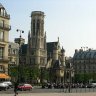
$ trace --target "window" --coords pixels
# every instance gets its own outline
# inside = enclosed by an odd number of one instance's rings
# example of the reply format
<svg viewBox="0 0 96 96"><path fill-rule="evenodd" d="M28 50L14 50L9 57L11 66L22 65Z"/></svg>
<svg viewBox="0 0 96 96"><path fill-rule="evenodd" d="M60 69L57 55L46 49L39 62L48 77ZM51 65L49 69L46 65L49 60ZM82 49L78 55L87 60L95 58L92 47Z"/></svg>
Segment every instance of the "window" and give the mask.
<svg viewBox="0 0 96 96"><path fill-rule="evenodd" d="M32 49L31 54L34 55L34 51Z"/></svg>
<svg viewBox="0 0 96 96"><path fill-rule="evenodd" d="M0 9L0 15L3 16L3 9Z"/></svg>
<svg viewBox="0 0 96 96"><path fill-rule="evenodd" d="M37 23L37 29L40 29L40 20L38 18Z"/></svg>
<svg viewBox="0 0 96 96"><path fill-rule="evenodd" d="M43 64L44 64L44 58L40 58L40 63Z"/></svg>
<svg viewBox="0 0 96 96"><path fill-rule="evenodd" d="M32 40L32 47L35 48L36 41L34 37Z"/></svg>
<svg viewBox="0 0 96 96"><path fill-rule="evenodd" d="M30 64L35 64L35 58L30 58Z"/></svg>
<svg viewBox="0 0 96 96"><path fill-rule="evenodd" d="M1 31L0 34L0 41L3 41L4 39L4 32Z"/></svg>
<svg viewBox="0 0 96 96"><path fill-rule="evenodd" d="M0 26L3 27L4 27L4 20L0 20Z"/></svg>
<svg viewBox="0 0 96 96"><path fill-rule="evenodd" d="M39 35L40 25L40 20L38 18L37 22L37 26L36 35Z"/></svg>
<svg viewBox="0 0 96 96"><path fill-rule="evenodd" d="M1 16L5 16L6 14L6 13L5 9L0 9L0 14Z"/></svg>
<svg viewBox="0 0 96 96"><path fill-rule="evenodd" d="M11 48L11 45L9 45L9 48Z"/></svg>
<svg viewBox="0 0 96 96"><path fill-rule="evenodd" d="M41 36L43 36L43 31L44 21L42 20L41 24L41 28L42 32L41 30Z"/></svg>
<svg viewBox="0 0 96 96"><path fill-rule="evenodd" d="M3 16L6 16L6 12L7 11L3 10Z"/></svg>
<svg viewBox="0 0 96 96"><path fill-rule="evenodd" d="M15 54L15 49L13 49L13 54Z"/></svg>
<svg viewBox="0 0 96 96"><path fill-rule="evenodd" d="M35 34L35 20L33 20L33 37Z"/></svg>
<svg viewBox="0 0 96 96"><path fill-rule="evenodd" d="M0 71L1 73L4 69L4 68L1 64L0 66Z"/></svg>
<svg viewBox="0 0 96 96"><path fill-rule="evenodd" d="M3 57L3 54L4 48L2 47L0 47L0 59L4 58Z"/></svg>

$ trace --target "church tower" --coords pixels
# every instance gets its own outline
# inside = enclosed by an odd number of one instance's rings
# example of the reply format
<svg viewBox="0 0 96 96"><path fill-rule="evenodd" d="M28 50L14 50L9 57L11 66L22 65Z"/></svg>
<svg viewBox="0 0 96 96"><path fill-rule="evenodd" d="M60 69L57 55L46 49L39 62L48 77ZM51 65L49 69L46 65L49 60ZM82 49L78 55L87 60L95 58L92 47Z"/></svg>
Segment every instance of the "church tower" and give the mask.
<svg viewBox="0 0 96 96"><path fill-rule="evenodd" d="M31 48L29 54L30 52L30 64L33 65L38 65L40 67L45 66L46 63L47 65L47 56L46 41L46 34L44 32L44 12L38 11L33 11L31 14L31 29L30 44L29 43L30 47Z"/></svg>

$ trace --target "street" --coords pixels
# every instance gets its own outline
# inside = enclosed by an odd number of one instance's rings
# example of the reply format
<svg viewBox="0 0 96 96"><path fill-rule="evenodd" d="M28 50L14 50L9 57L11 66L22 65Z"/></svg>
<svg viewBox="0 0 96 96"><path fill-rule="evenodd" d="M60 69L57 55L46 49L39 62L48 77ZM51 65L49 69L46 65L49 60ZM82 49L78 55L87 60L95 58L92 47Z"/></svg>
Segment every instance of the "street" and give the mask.
<svg viewBox="0 0 96 96"><path fill-rule="evenodd" d="M18 96L96 96L96 93L92 92L88 93L19 93ZM10 94L11 93L7 94L3 93L5 94L0 94L0 96L14 96L14 93Z"/></svg>
<svg viewBox="0 0 96 96"><path fill-rule="evenodd" d="M26 91L18 91L19 94L26 93L69 93L69 89L68 88L64 89L53 89L55 88L50 89L46 88L42 89L41 87L34 87L33 89L29 91L30 90ZM96 92L96 88L71 88L70 91L70 93L87 93L90 92L88 93L94 92L95 93ZM6 91L0 91L0 94L13 94L14 93L14 89L12 88L10 89L9 89Z"/></svg>

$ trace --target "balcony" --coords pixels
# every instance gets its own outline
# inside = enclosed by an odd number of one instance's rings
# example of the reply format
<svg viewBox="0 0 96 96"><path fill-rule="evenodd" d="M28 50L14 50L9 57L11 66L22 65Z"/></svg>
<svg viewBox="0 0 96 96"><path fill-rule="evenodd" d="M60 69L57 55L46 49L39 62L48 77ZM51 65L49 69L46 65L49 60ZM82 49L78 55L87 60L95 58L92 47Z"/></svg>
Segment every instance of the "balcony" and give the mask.
<svg viewBox="0 0 96 96"><path fill-rule="evenodd" d="M0 16L0 17L7 18L5 19L10 19L10 15L6 14L3 14L1 11Z"/></svg>
<svg viewBox="0 0 96 96"><path fill-rule="evenodd" d="M7 24L4 24L0 23L0 29L7 30L7 31L11 30L11 26Z"/></svg>
<svg viewBox="0 0 96 96"><path fill-rule="evenodd" d="M8 61L8 56L0 56L0 62L8 62L9 60Z"/></svg>

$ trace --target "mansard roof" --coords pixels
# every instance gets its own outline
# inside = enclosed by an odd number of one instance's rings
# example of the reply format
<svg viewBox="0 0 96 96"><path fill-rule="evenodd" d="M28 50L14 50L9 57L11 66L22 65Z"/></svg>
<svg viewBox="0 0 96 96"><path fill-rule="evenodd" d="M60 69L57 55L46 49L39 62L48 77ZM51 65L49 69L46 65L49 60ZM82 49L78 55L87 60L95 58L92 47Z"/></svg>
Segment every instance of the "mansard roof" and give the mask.
<svg viewBox="0 0 96 96"><path fill-rule="evenodd" d="M10 19L10 15L8 14L7 13L6 9L4 7L0 2L0 9L1 9L5 10L3 15L2 13L1 15L8 18L9 19Z"/></svg>
<svg viewBox="0 0 96 96"><path fill-rule="evenodd" d="M0 8L4 8L5 10L4 6L0 3Z"/></svg>
<svg viewBox="0 0 96 96"><path fill-rule="evenodd" d="M80 51L79 51L74 54L73 59L96 59L96 50L89 50L83 51L84 50Z"/></svg>

